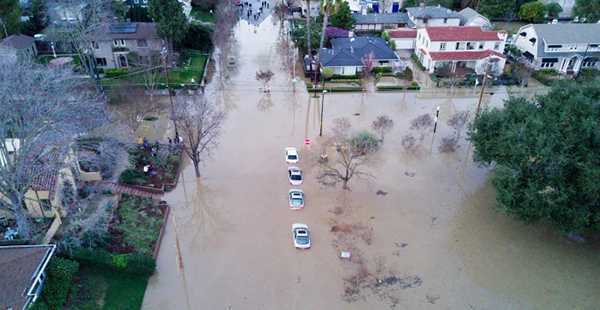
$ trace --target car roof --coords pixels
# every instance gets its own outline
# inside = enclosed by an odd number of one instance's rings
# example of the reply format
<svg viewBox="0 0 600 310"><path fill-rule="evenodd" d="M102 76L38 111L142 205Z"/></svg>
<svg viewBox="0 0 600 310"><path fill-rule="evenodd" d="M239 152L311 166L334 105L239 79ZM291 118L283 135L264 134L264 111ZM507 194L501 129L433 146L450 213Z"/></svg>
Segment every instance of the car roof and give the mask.
<svg viewBox="0 0 600 310"><path fill-rule="evenodd" d="M298 193L303 194L303 191L298 189L290 189L288 193L290 194L293 193Z"/></svg>
<svg viewBox="0 0 600 310"><path fill-rule="evenodd" d="M288 171L294 171L292 172L298 171L296 172L301 172L301 169L297 167L293 166L289 166L291 167L288 167Z"/></svg>
<svg viewBox="0 0 600 310"><path fill-rule="evenodd" d="M297 149L292 147L288 147L284 149L286 150L284 151L292 151L297 152Z"/></svg>

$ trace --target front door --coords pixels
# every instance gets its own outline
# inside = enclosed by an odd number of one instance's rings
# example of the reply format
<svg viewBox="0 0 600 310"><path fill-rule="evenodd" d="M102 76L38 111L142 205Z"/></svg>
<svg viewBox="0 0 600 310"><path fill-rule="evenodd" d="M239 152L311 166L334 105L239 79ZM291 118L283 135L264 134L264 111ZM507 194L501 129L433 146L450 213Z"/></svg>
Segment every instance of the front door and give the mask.
<svg viewBox="0 0 600 310"><path fill-rule="evenodd" d="M120 55L119 58L120 67L122 68L126 68L128 67L127 65L127 61L125 56L124 55Z"/></svg>

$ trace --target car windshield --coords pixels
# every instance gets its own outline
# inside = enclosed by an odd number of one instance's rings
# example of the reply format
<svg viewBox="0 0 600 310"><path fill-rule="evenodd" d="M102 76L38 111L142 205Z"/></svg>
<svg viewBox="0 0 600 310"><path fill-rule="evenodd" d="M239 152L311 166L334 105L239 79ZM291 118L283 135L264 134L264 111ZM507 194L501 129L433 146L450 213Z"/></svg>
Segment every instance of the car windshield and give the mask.
<svg viewBox="0 0 600 310"><path fill-rule="evenodd" d="M291 160L296 160L297 159L297 155L290 155L287 157Z"/></svg>
<svg viewBox="0 0 600 310"><path fill-rule="evenodd" d="M291 175L291 179L294 180L301 180L301 175L297 174L293 174L295 175Z"/></svg>
<svg viewBox="0 0 600 310"><path fill-rule="evenodd" d="M293 198L292 201L292 205L298 206L296 205L302 205L302 199L300 198Z"/></svg>
<svg viewBox="0 0 600 310"><path fill-rule="evenodd" d="M309 243L309 239L308 236L298 236L297 239L297 243L300 244L304 245Z"/></svg>

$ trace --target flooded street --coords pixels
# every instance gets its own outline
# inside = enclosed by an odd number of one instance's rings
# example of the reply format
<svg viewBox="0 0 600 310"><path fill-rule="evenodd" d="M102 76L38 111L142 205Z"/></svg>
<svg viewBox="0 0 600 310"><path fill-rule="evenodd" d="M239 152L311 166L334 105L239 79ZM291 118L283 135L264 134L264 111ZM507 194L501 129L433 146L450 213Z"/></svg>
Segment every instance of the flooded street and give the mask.
<svg viewBox="0 0 600 310"><path fill-rule="evenodd" d="M414 93L327 93L324 98L311 98L302 81L293 86L292 73L284 69L284 60L277 47L279 29L268 16L257 28L242 20L236 31L235 69L207 86L206 95L229 112L219 148L201 167L202 178L197 179L188 161L175 190L164 197L173 209L184 267L178 270L174 223L169 219L157 263L157 271L149 282L142 309L383 309L391 307L412 309L596 309L600 292L600 256L597 246L569 242L543 225L527 227L493 211L494 190L486 181L489 167L474 165L465 132L455 153L439 153L440 139L453 131L445 122L457 111L468 110L473 118L479 97L475 89L456 90L430 88ZM378 169L368 171L375 177L364 180L354 178L349 181L349 191L323 186L315 178L318 170L309 159L331 133L332 119L340 117L349 117L354 130L370 130L371 123L378 115L387 115L396 122L393 131L387 134L381 152L382 159ZM300 151L300 166L304 173L304 184L298 186L306 195L306 209L294 212L289 210L287 192L291 188L287 179L284 147L297 147ZM413 153L406 153L401 144L402 136L409 132L410 120L425 112L434 115L438 105L441 113L436 134L426 134ZM305 223L310 227L312 248L308 250L295 250L290 229L293 223ZM257 70L272 70L271 93L258 92L263 86L254 78ZM351 223L361 233L345 238L331 231L333 224ZM492 94L484 94L482 106L500 106L508 91L501 89ZM323 106L323 138L319 137L320 102ZM350 261L340 259L340 250L352 252ZM356 287L351 283L356 275L364 283ZM303 146L305 138L313 142L307 147Z"/></svg>

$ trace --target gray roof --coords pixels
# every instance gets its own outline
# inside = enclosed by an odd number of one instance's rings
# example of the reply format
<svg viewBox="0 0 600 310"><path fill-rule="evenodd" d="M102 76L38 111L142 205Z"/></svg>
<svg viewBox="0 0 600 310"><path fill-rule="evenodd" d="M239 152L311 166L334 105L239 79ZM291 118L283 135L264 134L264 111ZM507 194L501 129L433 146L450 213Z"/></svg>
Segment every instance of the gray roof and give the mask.
<svg viewBox="0 0 600 310"><path fill-rule="evenodd" d="M425 6L424 8L416 7L406 8L407 11L416 18L420 19L433 18L459 18L458 14L450 9L445 8L440 6Z"/></svg>
<svg viewBox="0 0 600 310"><path fill-rule="evenodd" d="M481 15L474 10L468 7L457 13L461 20L461 24L463 24L467 22L468 20L472 18Z"/></svg>
<svg viewBox="0 0 600 310"><path fill-rule="evenodd" d="M35 43L35 39L32 37L25 35L20 34L16 35L12 35L4 39L2 42L3 45L11 47L19 51L25 50Z"/></svg>
<svg viewBox="0 0 600 310"><path fill-rule="evenodd" d="M538 53L538 57L544 58L563 57L568 57L573 55L590 56L599 56L600 52L581 51L577 51L561 53L552 52L550 53L544 53L544 45L561 44L576 44L595 43L600 44L600 24L532 24L538 39L537 45Z"/></svg>
<svg viewBox="0 0 600 310"><path fill-rule="evenodd" d="M130 33L113 33L112 29L116 26L117 27L127 25L127 23L120 23L110 24L106 32L107 36L112 39L124 39L122 40L131 39L160 39L160 37L158 36L155 23L147 23L139 22L137 23L129 23L129 25L137 24L137 27L135 27L135 31Z"/></svg>
<svg viewBox="0 0 600 310"><path fill-rule="evenodd" d="M355 24L407 24L409 20L407 13L399 12L401 13L369 13L364 15L360 14L354 14Z"/></svg>
<svg viewBox="0 0 600 310"><path fill-rule="evenodd" d="M398 56L394 53L384 39L377 37L352 37L350 38L340 38L332 40L332 49L323 49L321 57L321 62L322 66L327 67L354 66L362 67L363 63L361 57L365 56L372 52L377 60L397 60Z"/></svg>

